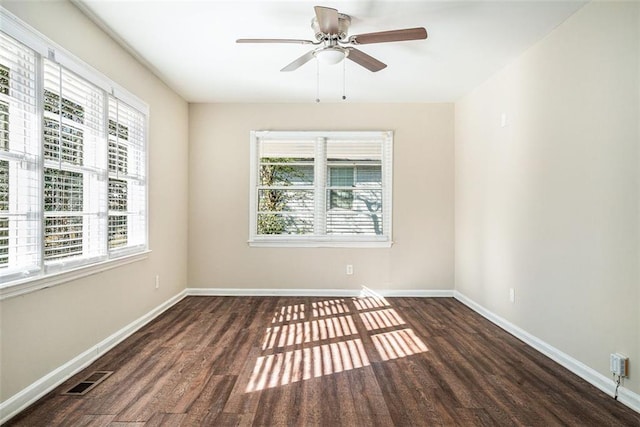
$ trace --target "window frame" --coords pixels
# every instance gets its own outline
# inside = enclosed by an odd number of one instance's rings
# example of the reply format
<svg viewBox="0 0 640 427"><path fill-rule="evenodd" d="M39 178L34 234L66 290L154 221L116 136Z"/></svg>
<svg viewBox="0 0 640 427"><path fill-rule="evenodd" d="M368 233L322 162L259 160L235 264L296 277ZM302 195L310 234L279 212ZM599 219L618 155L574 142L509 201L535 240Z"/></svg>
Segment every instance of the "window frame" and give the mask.
<svg viewBox="0 0 640 427"><path fill-rule="evenodd" d="M393 216L393 131L260 131L250 131L249 221L249 233L248 244L252 247L321 247L388 248L393 245L392 233ZM328 180L328 168L332 167L326 159L326 140L348 140L353 141L378 139L382 145L381 173L383 206L383 235L334 235L318 232L317 227L313 235L257 235L259 174L260 160L260 141L267 138L271 141L302 140L315 140L314 167L315 172L313 185L315 206L314 219L317 224L319 214L326 225L330 186ZM319 143L318 139L323 139L325 143Z"/></svg>
<svg viewBox="0 0 640 427"><path fill-rule="evenodd" d="M145 259L150 252L149 245L149 193L148 189L149 165L149 106L143 101L25 23L4 8L0 6L0 18L3 23L2 32L33 51L36 56L35 78L36 104L34 117L38 125L33 138L38 138L40 149L38 164L39 171L40 205L38 209L42 224L38 229L39 269L21 272L9 270L6 274L0 274L0 300L56 285ZM44 151L44 126L46 114L44 106L45 90L43 82L45 61L55 63L69 72L94 86L102 92L104 100L104 135L100 136L105 152L105 171L100 171L100 187L104 194L107 213L109 194L108 180L110 175L108 170L109 118L109 100L114 99L140 113L141 129L143 135L141 160L139 165L144 175L138 180L144 192L141 199L144 229L138 232L139 239L136 244L113 250L109 245L108 226L104 231L104 239L105 247L100 256L83 258L77 261L71 259L58 265L54 263L44 264L45 240L44 221L47 217L43 209L45 196L44 187L44 176L47 163Z"/></svg>

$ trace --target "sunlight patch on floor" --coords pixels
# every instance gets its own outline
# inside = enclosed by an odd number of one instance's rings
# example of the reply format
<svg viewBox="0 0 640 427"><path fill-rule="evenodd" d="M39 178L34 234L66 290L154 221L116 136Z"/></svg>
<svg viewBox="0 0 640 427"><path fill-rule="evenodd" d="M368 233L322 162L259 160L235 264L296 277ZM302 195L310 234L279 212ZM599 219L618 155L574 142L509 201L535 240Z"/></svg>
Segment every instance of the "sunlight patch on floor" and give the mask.
<svg viewBox="0 0 640 427"><path fill-rule="evenodd" d="M360 313L360 316L368 332L379 329L389 328L406 324L406 323L398 314L395 309L385 309L381 310L371 311Z"/></svg>
<svg viewBox="0 0 640 427"><path fill-rule="evenodd" d="M266 350L281 347L285 347L290 346L353 335L358 333L351 315L321 319L277 326L267 328L262 346L262 350Z"/></svg>
<svg viewBox="0 0 640 427"><path fill-rule="evenodd" d="M410 356L414 354L422 353L428 351L427 347L421 339L417 337L412 329L405 329L377 334L371 337L377 350L384 361Z"/></svg>
<svg viewBox="0 0 640 427"><path fill-rule="evenodd" d="M264 354L258 357L246 388L246 392L253 392L369 366L372 360L388 361L426 352L428 348L425 344L407 324L398 311L384 298L376 295L350 299L349 303L343 298L312 302L308 310L303 304L281 306L275 311L271 326L266 329L261 348ZM353 316L348 303L355 307L358 316ZM368 347L370 354L366 351L363 339L372 342Z"/></svg>
<svg viewBox="0 0 640 427"><path fill-rule="evenodd" d="M352 299L357 310L362 310L389 307L390 305L384 297L371 296L367 297L356 298Z"/></svg>
<svg viewBox="0 0 640 427"><path fill-rule="evenodd" d="M279 323L285 321L291 321L300 320L305 318L305 308L304 304L298 304L296 305L284 306L278 311L276 311L272 320L272 323Z"/></svg>
<svg viewBox="0 0 640 427"><path fill-rule="evenodd" d="M313 316L316 317L344 314L349 312L349 309L346 304L344 299L338 299L340 300L335 300L315 302L312 303L312 308Z"/></svg>
<svg viewBox="0 0 640 427"><path fill-rule="evenodd" d="M364 367L371 365L364 349L361 339L354 339L321 345L258 357L245 392L251 392L293 383L300 381Z"/></svg>

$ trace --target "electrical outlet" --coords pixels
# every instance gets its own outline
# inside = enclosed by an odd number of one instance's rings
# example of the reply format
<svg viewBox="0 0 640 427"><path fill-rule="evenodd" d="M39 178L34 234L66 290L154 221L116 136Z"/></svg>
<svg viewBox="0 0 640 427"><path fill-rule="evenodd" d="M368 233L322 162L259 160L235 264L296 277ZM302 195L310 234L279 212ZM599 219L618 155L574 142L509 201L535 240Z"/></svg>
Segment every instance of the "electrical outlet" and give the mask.
<svg viewBox="0 0 640 427"><path fill-rule="evenodd" d="M515 290L514 288L510 288L509 291L509 299L511 303L515 303Z"/></svg>
<svg viewBox="0 0 640 427"><path fill-rule="evenodd" d="M155 280L155 288L158 289L159 289L160 285L160 279L159 275L156 275Z"/></svg>
<svg viewBox="0 0 640 427"><path fill-rule="evenodd" d="M626 377L628 374L628 357L622 354L618 353L614 353L610 355L610 370L612 373L621 377Z"/></svg>
<svg viewBox="0 0 640 427"><path fill-rule="evenodd" d="M353 275L353 265L349 264L347 265L346 266L346 274L349 275Z"/></svg>

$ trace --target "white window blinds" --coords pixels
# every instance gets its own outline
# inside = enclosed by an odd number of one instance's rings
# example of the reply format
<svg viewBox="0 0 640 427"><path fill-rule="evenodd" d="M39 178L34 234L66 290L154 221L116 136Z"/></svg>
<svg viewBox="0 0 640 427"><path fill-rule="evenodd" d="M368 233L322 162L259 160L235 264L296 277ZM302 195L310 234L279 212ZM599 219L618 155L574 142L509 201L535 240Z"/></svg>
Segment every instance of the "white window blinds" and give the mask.
<svg viewBox="0 0 640 427"><path fill-rule="evenodd" d="M145 116L133 108L110 96L109 101L108 164L109 177L108 181L109 191L108 246L111 251L128 248L133 248L144 246L146 241L146 187L145 177L146 173L145 154Z"/></svg>
<svg viewBox="0 0 640 427"><path fill-rule="evenodd" d="M8 278L22 277L38 270L41 262L39 239L41 214L40 216L39 140L39 128L37 109L37 60L35 52L0 32L0 274Z"/></svg>
<svg viewBox="0 0 640 427"><path fill-rule="evenodd" d="M0 8L4 26L0 34L0 288L24 283L28 280L144 251L147 247L147 221L146 142L147 108L143 103L61 49L53 45Z"/></svg>
<svg viewBox="0 0 640 427"><path fill-rule="evenodd" d="M52 267L56 264L85 263L104 255L103 243L105 230L105 192L102 188L104 184L106 161L104 150L104 96L101 90L54 63L45 59L43 64L44 74L43 101L44 213L44 259L46 264Z"/></svg>
<svg viewBox="0 0 640 427"><path fill-rule="evenodd" d="M250 243L254 245L269 244L335 246L363 245L386 246L391 245L392 132L284 132L262 131L252 132L251 145L252 170Z"/></svg>
<svg viewBox="0 0 640 427"><path fill-rule="evenodd" d="M327 187L328 197L326 230L328 234L337 235L384 235L384 227L382 163L383 140L343 140L335 139L327 141L327 166L329 179Z"/></svg>

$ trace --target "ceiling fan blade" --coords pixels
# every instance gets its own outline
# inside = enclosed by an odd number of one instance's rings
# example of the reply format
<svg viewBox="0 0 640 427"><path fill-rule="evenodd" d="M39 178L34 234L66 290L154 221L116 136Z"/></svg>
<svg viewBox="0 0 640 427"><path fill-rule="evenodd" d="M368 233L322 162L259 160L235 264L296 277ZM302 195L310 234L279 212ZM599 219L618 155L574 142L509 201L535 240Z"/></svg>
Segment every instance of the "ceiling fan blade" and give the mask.
<svg viewBox="0 0 640 427"><path fill-rule="evenodd" d="M286 66L282 69L279 71L286 72L293 71L297 69L309 61L313 58L314 58L314 50L308 52L302 56L298 58L291 63Z"/></svg>
<svg viewBox="0 0 640 427"><path fill-rule="evenodd" d="M347 58L362 66L370 71L375 72L379 71L387 67L387 65L367 54L357 49L351 47L346 49L349 51Z"/></svg>
<svg viewBox="0 0 640 427"><path fill-rule="evenodd" d="M279 43L300 44L317 44L310 40L290 39L237 39L235 43Z"/></svg>
<svg viewBox="0 0 640 427"><path fill-rule="evenodd" d="M354 35L349 38L349 42L356 44L366 44L390 42L426 39L427 37L427 30L423 27L416 27L418 28L413 28L378 32Z"/></svg>
<svg viewBox="0 0 640 427"><path fill-rule="evenodd" d="M318 6L314 7L319 27L321 32L327 34L338 34L339 30L339 24L338 11L335 9L326 7Z"/></svg>

